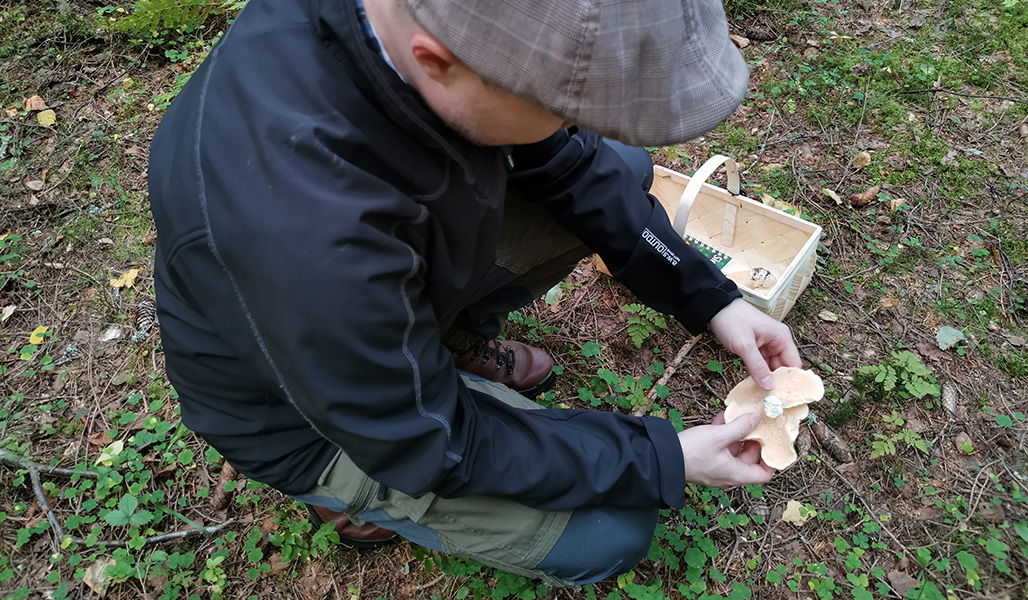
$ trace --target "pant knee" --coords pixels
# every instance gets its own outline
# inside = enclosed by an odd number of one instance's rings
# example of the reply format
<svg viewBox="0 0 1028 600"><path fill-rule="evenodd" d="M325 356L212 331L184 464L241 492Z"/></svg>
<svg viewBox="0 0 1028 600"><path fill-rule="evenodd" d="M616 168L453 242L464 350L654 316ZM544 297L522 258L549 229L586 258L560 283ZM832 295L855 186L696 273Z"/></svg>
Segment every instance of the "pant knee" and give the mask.
<svg viewBox="0 0 1028 600"><path fill-rule="evenodd" d="M657 510L648 510L609 508L575 510L564 532L546 558L536 567L551 576L575 585L586 585L628 572L646 556L650 548L656 523Z"/></svg>

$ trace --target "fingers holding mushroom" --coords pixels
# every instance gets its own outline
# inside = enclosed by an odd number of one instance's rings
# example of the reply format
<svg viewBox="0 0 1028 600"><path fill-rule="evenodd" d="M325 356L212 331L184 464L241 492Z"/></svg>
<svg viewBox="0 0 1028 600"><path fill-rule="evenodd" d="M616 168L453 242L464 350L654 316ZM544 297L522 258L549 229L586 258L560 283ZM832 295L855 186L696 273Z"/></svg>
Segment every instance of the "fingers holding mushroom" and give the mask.
<svg viewBox="0 0 1028 600"><path fill-rule="evenodd" d="M733 388L726 398L725 421L730 422L747 413L760 413L761 419L756 429L744 439L758 441L761 446L761 457L768 466L782 471L797 460L794 444L799 432L799 424L809 413L808 403L818 401L824 396L824 384L813 371L790 367L780 367L773 372L774 386L770 391L763 390L753 379L749 377Z"/></svg>

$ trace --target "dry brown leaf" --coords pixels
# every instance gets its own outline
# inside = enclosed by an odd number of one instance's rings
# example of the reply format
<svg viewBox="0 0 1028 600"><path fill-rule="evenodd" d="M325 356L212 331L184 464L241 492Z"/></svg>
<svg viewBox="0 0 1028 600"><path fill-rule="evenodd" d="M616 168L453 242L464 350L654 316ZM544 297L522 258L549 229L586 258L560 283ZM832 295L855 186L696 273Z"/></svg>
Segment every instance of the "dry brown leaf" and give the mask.
<svg viewBox="0 0 1028 600"><path fill-rule="evenodd" d="M105 573L108 566L115 565L117 561L112 557L108 556L101 556L86 569L82 577L83 582L101 598L105 598L108 588L113 581Z"/></svg>
<svg viewBox="0 0 1028 600"><path fill-rule="evenodd" d="M28 190L33 191L41 191L45 185L44 181L40 180L25 180L24 185Z"/></svg>
<svg viewBox="0 0 1028 600"><path fill-rule="evenodd" d="M848 197L848 200L853 207L859 208L865 206L870 202L876 198L881 189L881 186L877 185L869 188L863 193L855 193Z"/></svg>
<svg viewBox="0 0 1028 600"><path fill-rule="evenodd" d="M888 573L887 577L892 587L900 597L905 597L908 591L914 588L918 585L918 581L906 573L894 570Z"/></svg>
<svg viewBox="0 0 1028 600"><path fill-rule="evenodd" d="M4 111L5 115L9 118L17 117L18 113L18 109L16 108L5 108Z"/></svg>
<svg viewBox="0 0 1028 600"><path fill-rule="evenodd" d="M37 120L39 124L46 127L52 126L57 122L56 114L52 109L48 109L42 111L37 114Z"/></svg>
<svg viewBox="0 0 1028 600"><path fill-rule="evenodd" d="M1023 138L1028 138L1028 123L1027 123L1020 125L1019 131L1019 135Z"/></svg>
<svg viewBox="0 0 1028 600"><path fill-rule="evenodd" d="M28 204L31 206L35 206L39 204L39 200L37 196L34 194L30 194L30 198Z"/></svg>
<svg viewBox="0 0 1028 600"><path fill-rule="evenodd" d="M892 198L889 202L889 207L892 212L897 212L901 210L904 205L906 205L906 200L902 198Z"/></svg>
<svg viewBox="0 0 1028 600"><path fill-rule="evenodd" d="M867 151L863 151L856 154L853 159L853 167L858 169L867 166L871 164L871 156Z"/></svg>
<svg viewBox="0 0 1028 600"><path fill-rule="evenodd" d="M731 41L739 48L741 49L745 48L750 45L750 40L744 36L732 34L730 37Z"/></svg>
<svg viewBox="0 0 1028 600"><path fill-rule="evenodd" d="M133 286L140 272L140 269L130 269L117 278L110 279L109 283L111 287L118 288L123 288L127 289Z"/></svg>
<svg viewBox="0 0 1028 600"><path fill-rule="evenodd" d="M213 510L217 511L226 508L233 494L226 489L226 484L230 481L234 481L237 476L237 470L227 462L224 462L220 476L215 489L211 497L210 504Z"/></svg>
<svg viewBox="0 0 1028 600"><path fill-rule="evenodd" d="M821 320L829 322L836 322L839 320L839 316L835 313L827 310L822 310L818 316Z"/></svg>
<svg viewBox="0 0 1028 600"><path fill-rule="evenodd" d="M38 95L34 95L25 99L22 104L23 110L30 111L42 111L48 109L48 107L44 99Z"/></svg>
<svg viewBox="0 0 1028 600"><path fill-rule="evenodd" d="M884 308L899 308L901 305L899 300L895 298L889 297L883 297L880 301L880 306Z"/></svg>
<svg viewBox="0 0 1028 600"><path fill-rule="evenodd" d="M825 188L821 192L828 196L839 206L843 205L843 202L840 196L834 191L830 189Z"/></svg>

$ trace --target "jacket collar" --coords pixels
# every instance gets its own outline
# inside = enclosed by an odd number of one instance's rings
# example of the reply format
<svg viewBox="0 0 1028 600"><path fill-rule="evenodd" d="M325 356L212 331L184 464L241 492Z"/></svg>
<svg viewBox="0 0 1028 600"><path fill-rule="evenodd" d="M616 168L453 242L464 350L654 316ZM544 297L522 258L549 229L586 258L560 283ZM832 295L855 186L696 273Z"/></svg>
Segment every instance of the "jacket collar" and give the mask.
<svg viewBox="0 0 1028 600"><path fill-rule="evenodd" d="M456 162L465 173L465 180L475 189L481 201L496 194L490 185L478 180L477 175L495 169L496 162L502 160L502 150L498 148L485 148L475 145L452 130L430 109L416 90L401 79L378 52L371 49L365 42L365 35L356 13L356 4L351 0L303 0L316 35L325 48L333 55L365 96L374 100L384 113L414 138L428 145L437 147Z"/></svg>

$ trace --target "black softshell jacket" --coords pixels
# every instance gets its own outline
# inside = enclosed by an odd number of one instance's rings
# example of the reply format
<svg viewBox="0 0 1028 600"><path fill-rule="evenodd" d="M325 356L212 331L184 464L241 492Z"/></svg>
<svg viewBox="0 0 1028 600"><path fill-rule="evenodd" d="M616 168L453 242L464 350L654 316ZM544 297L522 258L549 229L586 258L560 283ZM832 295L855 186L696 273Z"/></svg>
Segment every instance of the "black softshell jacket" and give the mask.
<svg viewBox="0 0 1028 600"><path fill-rule="evenodd" d="M471 300L494 262L506 187L517 186L602 256L613 273L650 306L674 315L692 331L701 331L713 314L739 295L734 285L675 235L658 203L640 191L623 162L595 135L575 129L509 152L472 145L444 125L366 43L351 0L253 0L174 101L153 140L149 174L150 198L158 232L155 279L168 376L179 394L183 421L249 477L294 495L308 491L339 448L380 484L417 496L431 491L445 497L493 495L552 510L598 504L672 508L684 504L684 466L675 431L667 420L585 410L517 410L464 387L440 338Z"/></svg>

